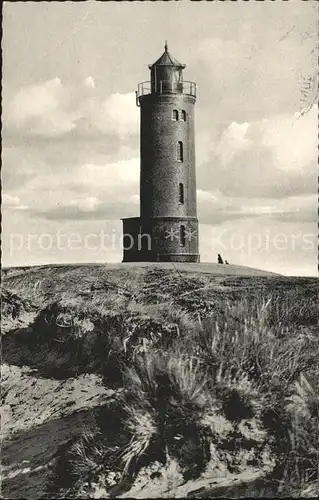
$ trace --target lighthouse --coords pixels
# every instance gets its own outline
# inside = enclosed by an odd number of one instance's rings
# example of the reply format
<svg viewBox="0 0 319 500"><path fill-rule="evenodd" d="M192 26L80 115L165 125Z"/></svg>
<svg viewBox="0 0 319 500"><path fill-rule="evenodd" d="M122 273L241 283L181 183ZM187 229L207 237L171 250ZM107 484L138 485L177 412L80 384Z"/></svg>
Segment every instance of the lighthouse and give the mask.
<svg viewBox="0 0 319 500"><path fill-rule="evenodd" d="M140 110L140 217L123 218L123 262L155 261L188 262L199 262L197 205L196 200L195 143L194 118L194 108L196 100L196 83L184 80L183 73L185 65L178 62L170 53L166 42L164 53L156 62L150 65L150 81L139 82L136 94L136 103Z"/></svg>

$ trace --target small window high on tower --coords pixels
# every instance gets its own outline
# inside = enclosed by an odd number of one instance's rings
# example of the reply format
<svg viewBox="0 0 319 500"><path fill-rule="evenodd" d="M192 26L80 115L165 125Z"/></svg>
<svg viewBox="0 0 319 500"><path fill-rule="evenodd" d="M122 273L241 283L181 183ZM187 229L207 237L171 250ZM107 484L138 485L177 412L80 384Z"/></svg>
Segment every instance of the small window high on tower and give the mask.
<svg viewBox="0 0 319 500"><path fill-rule="evenodd" d="M180 141L178 141L177 146L177 161L182 162L183 162L183 143Z"/></svg>
<svg viewBox="0 0 319 500"><path fill-rule="evenodd" d="M187 111L183 110L181 112L181 119L184 121L186 121L186 112Z"/></svg>
<svg viewBox="0 0 319 500"><path fill-rule="evenodd" d="M180 227L180 245L183 247L185 247L186 240L185 227L186 226L182 225Z"/></svg>
<svg viewBox="0 0 319 500"><path fill-rule="evenodd" d="M178 121L179 117L178 110L174 109L172 113L172 118L174 121Z"/></svg>
<svg viewBox="0 0 319 500"><path fill-rule="evenodd" d="M184 187L182 183L179 183L179 202L180 204L184 204Z"/></svg>

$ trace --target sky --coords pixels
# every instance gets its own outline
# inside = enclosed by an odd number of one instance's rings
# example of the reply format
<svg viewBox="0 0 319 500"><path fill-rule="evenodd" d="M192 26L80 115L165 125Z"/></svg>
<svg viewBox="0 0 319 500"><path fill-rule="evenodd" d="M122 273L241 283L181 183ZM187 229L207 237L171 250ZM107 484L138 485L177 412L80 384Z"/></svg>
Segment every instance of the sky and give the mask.
<svg viewBox="0 0 319 500"><path fill-rule="evenodd" d="M296 0L285 2L180 2L5 2L3 10L2 171L2 266L81 262L121 262L121 218L139 215L139 111L135 102L135 91L139 82L149 79L148 66L161 56L166 39L172 56L186 65L183 78L197 82L197 96L195 111L197 198L201 261L216 262L218 252L231 263L264 269L286 275L317 276L317 116L317 42L318 21L317 2Z"/></svg>

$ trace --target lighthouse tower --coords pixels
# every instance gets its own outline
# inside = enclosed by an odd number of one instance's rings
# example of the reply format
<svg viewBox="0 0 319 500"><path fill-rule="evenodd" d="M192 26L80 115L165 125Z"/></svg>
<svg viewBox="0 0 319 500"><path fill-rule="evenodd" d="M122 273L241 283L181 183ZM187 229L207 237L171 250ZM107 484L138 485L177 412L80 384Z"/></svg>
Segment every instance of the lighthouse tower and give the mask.
<svg viewBox="0 0 319 500"><path fill-rule="evenodd" d="M196 99L196 83L183 80L184 64L180 64L168 51L167 42L164 53L154 64L150 65L150 81L139 83L135 101L140 108L140 151L141 159L140 182L140 216L123 220L123 262L136 261L156 261L199 262L198 239L198 224L196 204L195 140L194 135L194 107Z"/></svg>

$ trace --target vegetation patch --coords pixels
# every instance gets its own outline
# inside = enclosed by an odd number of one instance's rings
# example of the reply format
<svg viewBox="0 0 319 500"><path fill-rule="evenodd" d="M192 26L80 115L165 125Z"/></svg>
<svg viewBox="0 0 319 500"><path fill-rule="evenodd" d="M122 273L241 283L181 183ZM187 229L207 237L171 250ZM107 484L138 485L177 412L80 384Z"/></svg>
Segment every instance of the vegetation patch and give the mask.
<svg viewBox="0 0 319 500"><path fill-rule="evenodd" d="M61 446L54 459L47 498L115 496L119 495L149 497L152 488L161 497L180 496L186 484L188 494L204 495L216 491L221 497L235 492L219 485L226 479L229 483L247 476L256 479L246 490L258 495L268 491L274 496L297 496L318 494L318 425L319 387L317 319L316 305L317 285L312 282L274 278L213 278L209 275L174 274L161 269L131 271L126 269L106 275L97 269L86 273L79 285L80 267L56 271L53 281L48 270L41 269L30 277L44 293L42 301L30 295L37 308L36 315L29 324L9 331L3 341L3 357L7 364L32 367L34 376L66 379L92 373L100 377L103 384L116 390L114 399L95 413L94 424ZM9 293L19 312L19 298L30 285L20 277L11 277ZM7 305L7 315L20 314Z"/></svg>

